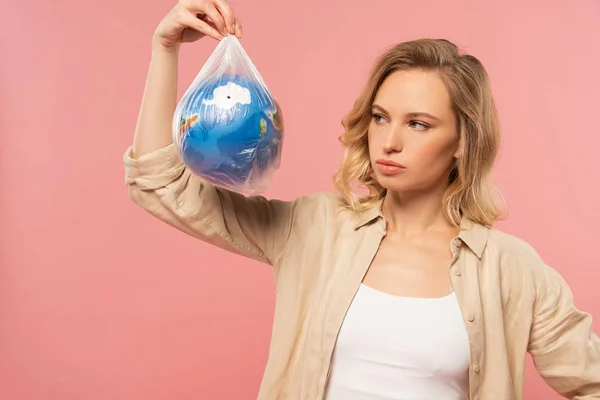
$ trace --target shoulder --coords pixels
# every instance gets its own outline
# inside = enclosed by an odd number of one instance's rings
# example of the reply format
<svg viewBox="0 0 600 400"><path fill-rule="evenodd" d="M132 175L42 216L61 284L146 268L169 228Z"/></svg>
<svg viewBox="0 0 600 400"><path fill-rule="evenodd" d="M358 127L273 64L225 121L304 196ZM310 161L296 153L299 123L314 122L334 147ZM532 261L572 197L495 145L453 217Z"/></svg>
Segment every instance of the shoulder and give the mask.
<svg viewBox="0 0 600 400"><path fill-rule="evenodd" d="M294 202L298 212L307 214L318 213L328 213L338 208L342 205L342 199L337 195L335 193L323 191L318 191L298 197Z"/></svg>
<svg viewBox="0 0 600 400"><path fill-rule="evenodd" d="M489 251L497 254L505 258L516 259L532 263L543 262L542 258L535 248L531 244L519 237L494 228L489 228L487 246Z"/></svg>
<svg viewBox="0 0 600 400"><path fill-rule="evenodd" d="M294 212L297 222L313 225L336 219L337 212L342 208L343 202L342 198L335 193L323 191L318 191L298 197L294 202Z"/></svg>
<svg viewBox="0 0 600 400"><path fill-rule="evenodd" d="M489 229L487 248L490 261L499 265L505 276L529 281L535 286L536 292L541 289L545 290L550 287L562 284L563 279L558 272L547 264L536 248L526 241L521 238L497 229Z"/></svg>
<svg viewBox="0 0 600 400"><path fill-rule="evenodd" d="M316 191L302 196L296 199L306 205L311 205L316 206L320 208L337 204L341 203L341 199L340 196L332 192L322 191Z"/></svg>
<svg viewBox="0 0 600 400"><path fill-rule="evenodd" d="M295 202L294 221L295 228L309 229L313 232L318 229L327 227L337 232L356 228L357 224L363 219L370 218L371 215L376 213L377 207L361 212L354 211L347 207L343 197L336 193L332 192L321 191L305 195L297 198Z"/></svg>

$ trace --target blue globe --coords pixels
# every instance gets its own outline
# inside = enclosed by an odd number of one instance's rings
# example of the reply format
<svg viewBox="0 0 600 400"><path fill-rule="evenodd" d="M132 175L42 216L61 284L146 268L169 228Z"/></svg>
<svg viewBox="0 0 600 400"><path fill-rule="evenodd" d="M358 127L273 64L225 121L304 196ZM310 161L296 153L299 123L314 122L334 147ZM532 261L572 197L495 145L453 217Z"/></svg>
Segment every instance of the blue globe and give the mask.
<svg viewBox="0 0 600 400"><path fill-rule="evenodd" d="M263 191L268 186L275 171L279 167L283 136L283 120L279 105L266 89L256 80L250 77L239 75L220 75L208 79L186 94L181 104L176 133L180 135L179 140L180 150L183 162L193 173L214 184L234 191L251 193Z"/></svg>

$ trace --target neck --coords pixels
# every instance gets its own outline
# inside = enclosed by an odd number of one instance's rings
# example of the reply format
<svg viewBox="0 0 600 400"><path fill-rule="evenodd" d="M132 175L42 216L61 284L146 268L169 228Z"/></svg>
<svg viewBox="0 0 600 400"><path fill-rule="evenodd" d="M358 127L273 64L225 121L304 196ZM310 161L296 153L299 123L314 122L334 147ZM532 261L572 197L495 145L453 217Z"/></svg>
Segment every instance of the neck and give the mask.
<svg viewBox="0 0 600 400"><path fill-rule="evenodd" d="M435 231L446 231L451 230L455 232L459 231L447 219L444 214L442 207L443 198L446 187L439 187L438 189L425 191L395 192L388 191L384 200L382 207L382 212L387 222L387 231L394 232L404 235L412 235L425 233Z"/></svg>

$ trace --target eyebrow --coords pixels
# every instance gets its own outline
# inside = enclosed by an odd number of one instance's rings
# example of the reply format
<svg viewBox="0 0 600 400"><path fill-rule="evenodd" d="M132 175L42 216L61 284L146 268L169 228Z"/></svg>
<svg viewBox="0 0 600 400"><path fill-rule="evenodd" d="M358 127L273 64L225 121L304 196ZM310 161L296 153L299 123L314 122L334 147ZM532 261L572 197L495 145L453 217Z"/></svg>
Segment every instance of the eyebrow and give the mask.
<svg viewBox="0 0 600 400"><path fill-rule="evenodd" d="M424 112L412 112L405 114L405 117L410 118L412 118L425 117L439 122L440 120L439 118L431 114ZM389 115L388 111L386 110L382 107L376 104L372 105L372 110L376 110L386 115Z"/></svg>

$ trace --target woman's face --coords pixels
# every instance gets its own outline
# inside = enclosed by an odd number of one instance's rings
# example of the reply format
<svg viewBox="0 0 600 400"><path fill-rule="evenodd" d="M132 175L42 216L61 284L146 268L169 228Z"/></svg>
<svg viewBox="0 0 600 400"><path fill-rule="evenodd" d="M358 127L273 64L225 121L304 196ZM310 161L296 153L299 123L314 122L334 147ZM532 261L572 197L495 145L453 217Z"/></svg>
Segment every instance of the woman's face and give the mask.
<svg viewBox="0 0 600 400"><path fill-rule="evenodd" d="M450 95L442 80L436 72L417 70L403 70L394 72L386 78L377 93L373 103L371 120L368 132L368 139L370 158L374 178L385 188L390 191L430 190L442 185L447 186L450 169L458 152L458 141L457 122L452 107Z"/></svg>

